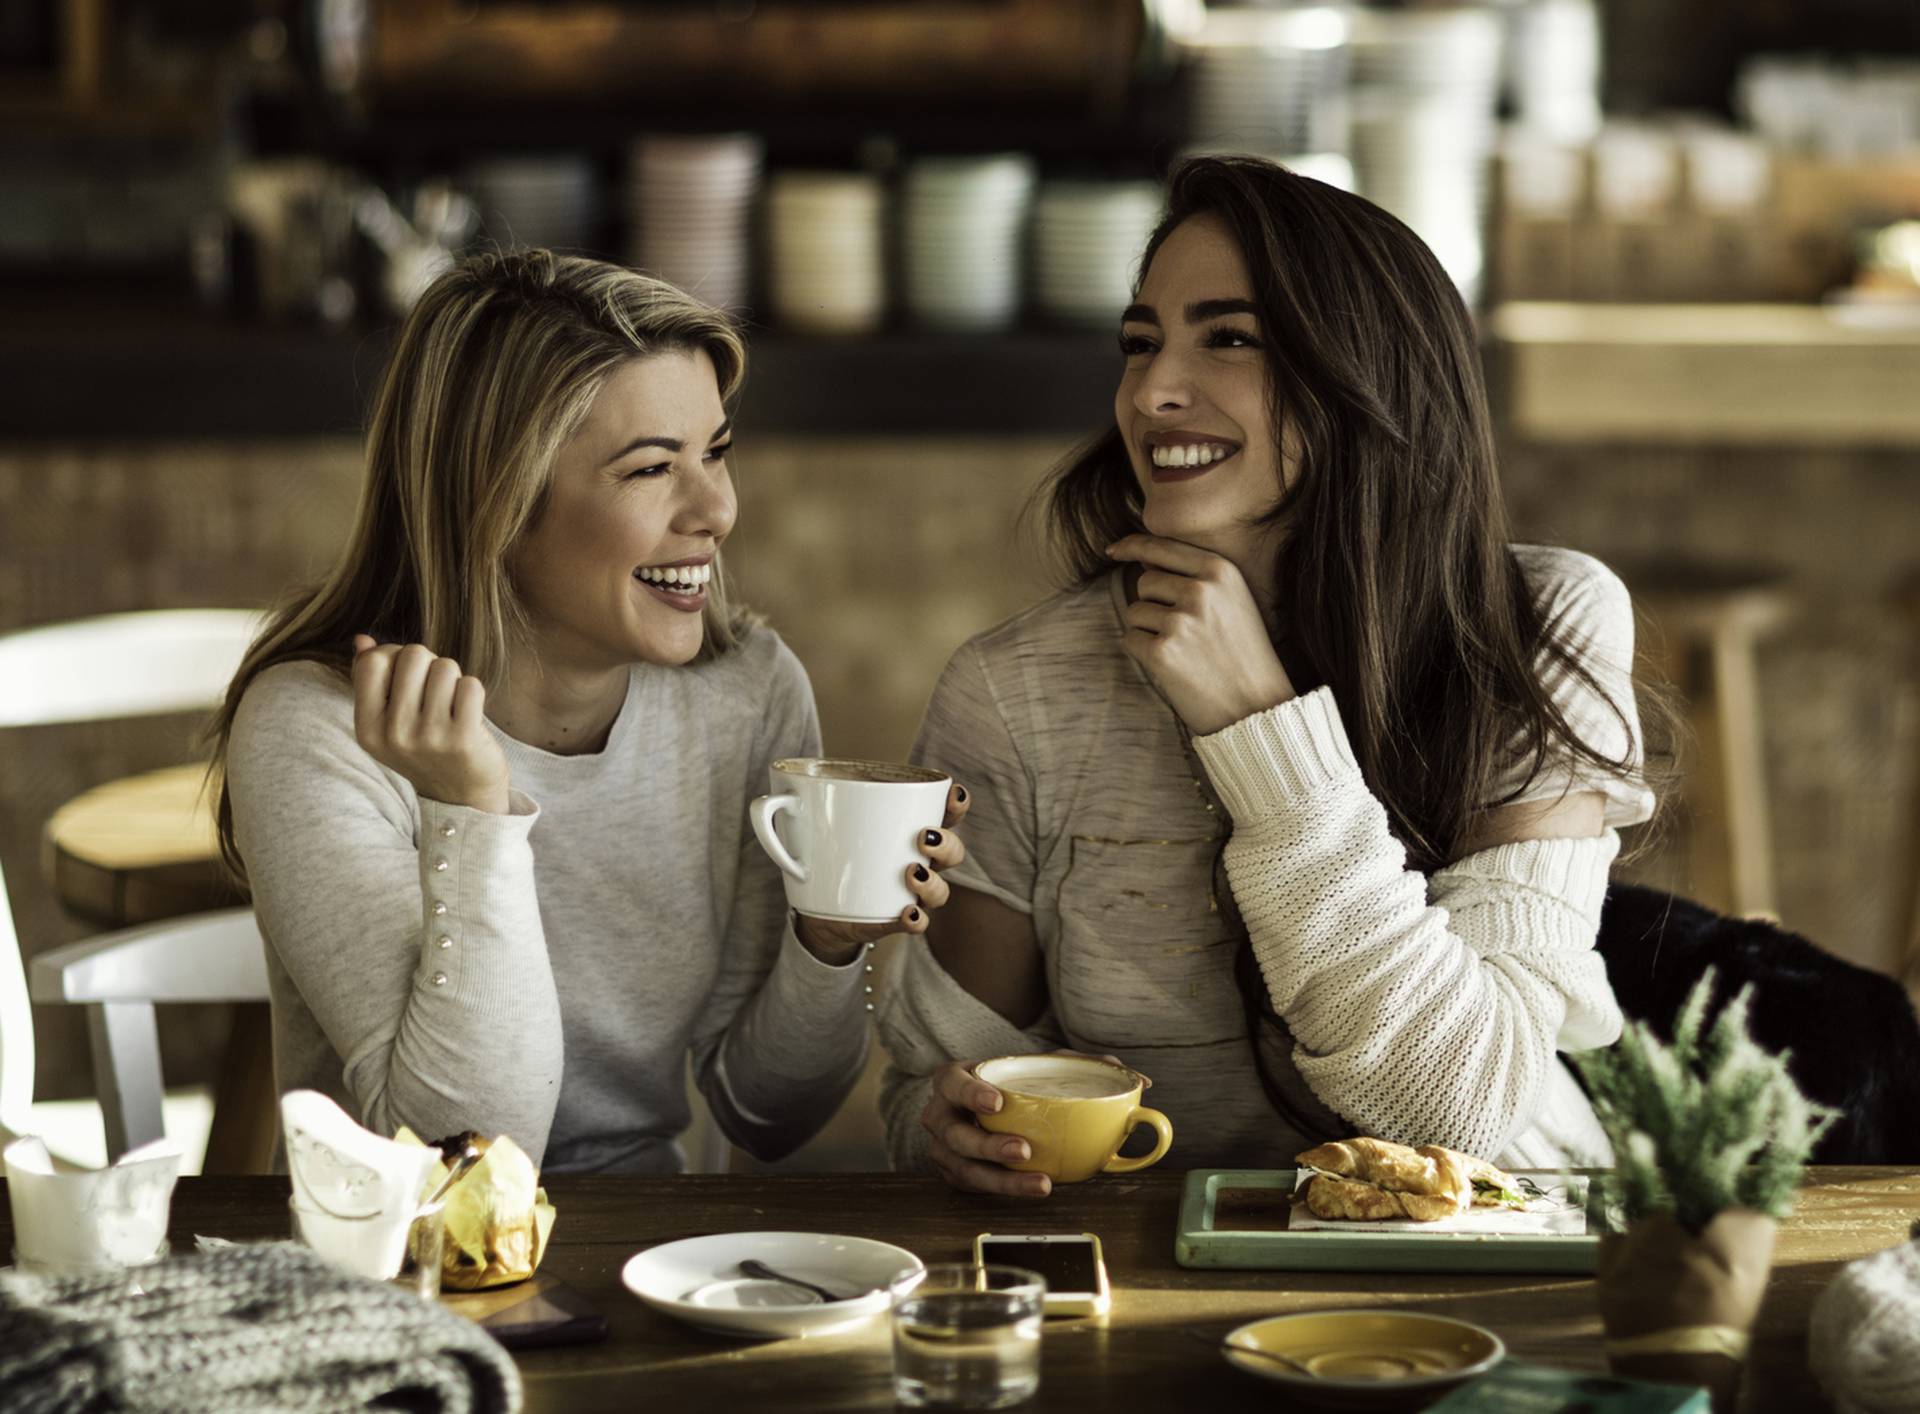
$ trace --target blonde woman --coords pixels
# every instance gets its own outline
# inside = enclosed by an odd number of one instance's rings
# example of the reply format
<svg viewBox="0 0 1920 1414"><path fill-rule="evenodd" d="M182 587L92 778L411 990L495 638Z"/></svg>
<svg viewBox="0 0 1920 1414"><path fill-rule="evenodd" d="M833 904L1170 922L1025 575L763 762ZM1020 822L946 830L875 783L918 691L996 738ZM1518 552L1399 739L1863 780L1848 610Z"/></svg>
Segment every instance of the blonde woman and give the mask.
<svg viewBox="0 0 1920 1414"><path fill-rule="evenodd" d="M907 882L918 900L895 924L860 927L787 916L779 877L744 824L772 760L819 752L818 723L805 671L772 630L728 609L719 552L735 520L727 404L742 382L745 350L727 318L666 284L612 265L531 251L475 258L434 282L404 323L374 411L359 521L332 575L281 612L241 666L214 729L222 851L248 879L268 950L278 1086L324 1090L374 1131L509 1133L550 1171L672 1172L682 1166L686 1063L728 1138L762 1160L788 1154L830 1118L860 1071L867 1046L863 954L880 934L922 931L948 890L936 871L959 861L960 789L944 822L929 822Z"/></svg>

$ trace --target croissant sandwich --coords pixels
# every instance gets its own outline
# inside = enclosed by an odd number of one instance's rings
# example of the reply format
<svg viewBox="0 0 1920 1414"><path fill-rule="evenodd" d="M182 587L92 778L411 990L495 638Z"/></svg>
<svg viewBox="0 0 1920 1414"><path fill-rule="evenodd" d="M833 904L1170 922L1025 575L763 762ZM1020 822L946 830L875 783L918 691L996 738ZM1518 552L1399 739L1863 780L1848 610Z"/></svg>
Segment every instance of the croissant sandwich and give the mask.
<svg viewBox="0 0 1920 1414"><path fill-rule="evenodd" d="M1487 1161L1435 1145L1412 1147L1373 1138L1360 1137L1321 1145L1298 1154L1295 1162L1316 1172L1304 1195L1310 1212L1324 1219L1371 1221L1406 1219L1429 1222L1457 1216L1475 1206L1524 1206L1525 1201L1515 1180Z"/></svg>

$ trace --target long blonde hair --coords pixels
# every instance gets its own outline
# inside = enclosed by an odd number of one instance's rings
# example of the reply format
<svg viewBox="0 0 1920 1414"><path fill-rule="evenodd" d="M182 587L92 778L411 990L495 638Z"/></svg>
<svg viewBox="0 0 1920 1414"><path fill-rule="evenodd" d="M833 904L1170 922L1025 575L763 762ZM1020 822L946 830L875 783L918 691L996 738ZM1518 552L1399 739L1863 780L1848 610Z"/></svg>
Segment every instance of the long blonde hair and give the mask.
<svg viewBox="0 0 1920 1414"><path fill-rule="evenodd" d="M243 877L223 767L234 716L248 685L267 668L291 661L317 661L348 677L355 633L367 633L384 642L420 642L497 689L512 645L526 633L527 616L508 569L509 551L540 514L556 456L584 420L607 377L624 362L670 351L704 350L714 365L723 402L731 400L745 378L746 350L731 318L662 281L606 262L535 249L473 256L432 282L403 322L377 398L367 439L366 479L350 541L325 580L284 602L246 655L208 729L221 855L237 877ZM729 651L746 621L730 609L717 555L703 617L702 659Z"/></svg>

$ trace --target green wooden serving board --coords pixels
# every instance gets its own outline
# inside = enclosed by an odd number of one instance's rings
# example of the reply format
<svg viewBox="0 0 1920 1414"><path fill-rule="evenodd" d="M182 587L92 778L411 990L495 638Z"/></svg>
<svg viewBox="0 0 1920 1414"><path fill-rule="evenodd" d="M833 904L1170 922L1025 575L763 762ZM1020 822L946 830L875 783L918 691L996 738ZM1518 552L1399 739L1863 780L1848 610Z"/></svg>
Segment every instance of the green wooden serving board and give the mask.
<svg viewBox="0 0 1920 1414"><path fill-rule="evenodd" d="M1295 1169L1269 1170L1194 1170L1186 1175L1176 1238L1176 1259L1181 1266L1322 1271L1522 1271L1592 1272L1597 1265L1598 1235L1495 1234L1451 1232L1414 1233L1332 1230L1288 1231L1284 1226L1288 1200L1297 1182ZM1238 1199L1239 1217L1223 1212L1223 1193ZM1591 1178L1594 1171L1574 1170ZM1564 1170L1546 1176L1558 1179Z"/></svg>

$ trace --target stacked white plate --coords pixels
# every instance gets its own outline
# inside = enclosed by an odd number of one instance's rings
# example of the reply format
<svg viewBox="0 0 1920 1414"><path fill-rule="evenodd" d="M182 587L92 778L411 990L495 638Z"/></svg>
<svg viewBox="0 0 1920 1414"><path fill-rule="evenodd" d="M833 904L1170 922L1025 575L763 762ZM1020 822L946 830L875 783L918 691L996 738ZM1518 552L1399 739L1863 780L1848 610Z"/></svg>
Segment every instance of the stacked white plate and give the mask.
<svg viewBox="0 0 1920 1414"><path fill-rule="evenodd" d="M1076 325L1114 327L1132 297L1139 259L1164 207L1164 195L1158 183L1057 181L1042 185L1036 204L1034 228L1035 294L1040 307L1052 319Z"/></svg>
<svg viewBox="0 0 1920 1414"><path fill-rule="evenodd" d="M599 207L594 173L589 159L572 153L482 159L468 169L468 180L486 239L505 249L539 247L576 251L591 245Z"/></svg>
<svg viewBox="0 0 1920 1414"><path fill-rule="evenodd" d="M883 230L884 202L880 181L865 174L789 171L770 178L767 202L768 262L773 313L782 324L811 333L850 334L870 332L882 324L887 309Z"/></svg>
<svg viewBox="0 0 1920 1414"><path fill-rule="evenodd" d="M1304 153L1345 153L1348 145L1347 96L1351 23L1347 10L1319 4L1278 10L1210 8L1198 34L1186 42L1187 59L1193 70L1192 105L1189 114L1189 145L1196 150L1246 152L1269 156Z"/></svg>
<svg viewBox="0 0 1920 1414"><path fill-rule="evenodd" d="M627 192L628 262L716 306L736 309L746 305L750 287L750 217L761 173L762 144L753 134L708 135L635 139L630 148Z"/></svg>
<svg viewBox="0 0 1920 1414"><path fill-rule="evenodd" d="M1023 293L1023 251L1035 184L1034 164L1024 155L921 159L910 166L903 181L902 258L906 303L917 320L931 327L961 330L991 330L1009 327L1019 316Z"/></svg>
<svg viewBox="0 0 1920 1414"><path fill-rule="evenodd" d="M1502 48L1502 26L1496 14L1483 8L1357 12L1353 40L1353 155L1359 191L1403 220L1428 244L1470 303L1478 297L1484 266L1483 234Z"/></svg>
<svg viewBox="0 0 1920 1414"><path fill-rule="evenodd" d="M1594 0L1528 0L1510 10L1507 66L1509 86L1514 98L1515 122L1522 129L1563 144L1576 145L1592 140L1601 126L1600 79L1601 39L1599 18Z"/></svg>

